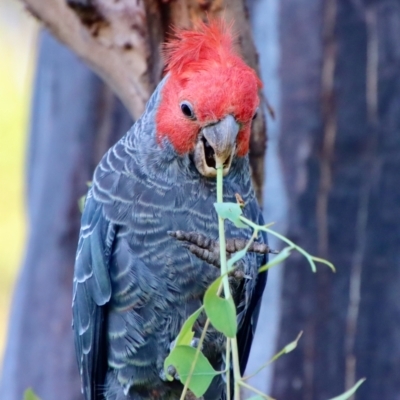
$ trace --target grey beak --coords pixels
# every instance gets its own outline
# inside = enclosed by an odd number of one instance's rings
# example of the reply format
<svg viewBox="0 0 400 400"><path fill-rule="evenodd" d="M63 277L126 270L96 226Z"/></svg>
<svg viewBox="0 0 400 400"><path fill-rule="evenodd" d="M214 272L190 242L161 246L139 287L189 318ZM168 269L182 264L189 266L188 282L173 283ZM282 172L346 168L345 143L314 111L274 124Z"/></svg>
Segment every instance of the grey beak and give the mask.
<svg viewBox="0 0 400 400"><path fill-rule="evenodd" d="M210 146L215 154L214 155L216 166L223 165L228 161L229 161L235 149L237 137L240 127L232 115L227 115L224 119L212 125L210 125L202 129L202 133L207 142L204 146Z"/></svg>

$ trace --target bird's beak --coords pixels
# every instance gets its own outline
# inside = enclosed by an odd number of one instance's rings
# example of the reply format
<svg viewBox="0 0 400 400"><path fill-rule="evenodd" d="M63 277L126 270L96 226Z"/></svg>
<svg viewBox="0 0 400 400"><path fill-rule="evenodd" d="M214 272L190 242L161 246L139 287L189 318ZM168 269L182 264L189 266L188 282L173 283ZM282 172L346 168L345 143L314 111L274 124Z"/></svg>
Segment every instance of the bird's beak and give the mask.
<svg viewBox="0 0 400 400"><path fill-rule="evenodd" d="M236 151L236 140L240 128L233 115L229 115L220 121L214 124L206 126L201 130L194 152L194 160L196 167L201 174L207 177L216 177L216 168L219 166L223 166L223 171L224 177L229 171L233 157Z"/></svg>

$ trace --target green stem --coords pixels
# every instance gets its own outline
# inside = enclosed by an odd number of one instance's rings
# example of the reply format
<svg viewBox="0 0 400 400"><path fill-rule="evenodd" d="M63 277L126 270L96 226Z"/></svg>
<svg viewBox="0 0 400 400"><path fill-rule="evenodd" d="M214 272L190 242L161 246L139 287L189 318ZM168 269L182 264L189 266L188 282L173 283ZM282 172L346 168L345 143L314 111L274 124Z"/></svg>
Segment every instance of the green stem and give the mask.
<svg viewBox="0 0 400 400"><path fill-rule="evenodd" d="M218 216L219 228L220 255L221 275L224 275L223 279L224 293L226 300L231 296L228 276L227 275L227 270L226 247L225 235L224 226L224 219ZM223 166L217 166L217 203L223 203Z"/></svg>
<svg viewBox="0 0 400 400"><path fill-rule="evenodd" d="M265 232L269 233L280 239L288 244L293 247L310 261L310 257L309 253L308 253L300 247L298 246L290 240L276 232L267 228L260 228L266 231ZM313 272L316 272L316 268L314 263L312 262L311 261L311 265Z"/></svg>
<svg viewBox="0 0 400 400"><path fill-rule="evenodd" d="M288 244L295 249L300 253L307 259L311 266L312 271L316 273L316 266L314 262L315 261L322 263L326 265L331 268L333 272L335 272L335 268L333 264L326 260L318 257L313 256L284 236L270 229L265 226L261 226L256 224L250 220L242 216L240 218L241 221L254 229L258 229L266 232L278 238Z"/></svg>
<svg viewBox="0 0 400 400"><path fill-rule="evenodd" d="M262 370L266 367L271 364L273 360L270 360L264 364L260 367L253 373L249 375L242 378L242 381L245 381L250 379L255 376Z"/></svg>
<svg viewBox="0 0 400 400"><path fill-rule="evenodd" d="M231 344L231 339L229 338L227 338L226 347L226 360L225 367L227 371L226 374L226 378L227 398L228 400L231 399L230 386L230 377L231 373L230 368L230 362L231 348L230 350Z"/></svg>
<svg viewBox="0 0 400 400"><path fill-rule="evenodd" d="M275 356L265 363L260 367L253 373L249 375L242 378L242 381L245 381L250 379L255 376L262 370L269 365L278 358L282 355L285 354L285 349L282 349L280 352L275 355Z"/></svg>
<svg viewBox="0 0 400 400"><path fill-rule="evenodd" d="M234 379L234 399L236 400L240 400L240 386L241 378L240 369L240 365L238 349L237 338L235 337L231 339L232 345L232 357L233 361Z"/></svg>
<svg viewBox="0 0 400 400"><path fill-rule="evenodd" d="M274 400L273 398L263 393L252 386L242 381L239 382L240 386L242 386L258 394L262 397L269 400Z"/></svg>
<svg viewBox="0 0 400 400"><path fill-rule="evenodd" d="M221 265L221 275L225 275L223 277L224 294L226 299L231 296L230 289L229 281L227 273L228 271L226 255L226 246L224 226L224 219L218 216L219 226L220 257ZM240 400L240 388L239 383L241 379L238 348L237 341L236 337L231 339L230 338L231 344L232 357L234 376L234 400ZM223 167L219 165L217 167L217 202L222 204L223 200ZM230 370L229 365L226 369Z"/></svg>

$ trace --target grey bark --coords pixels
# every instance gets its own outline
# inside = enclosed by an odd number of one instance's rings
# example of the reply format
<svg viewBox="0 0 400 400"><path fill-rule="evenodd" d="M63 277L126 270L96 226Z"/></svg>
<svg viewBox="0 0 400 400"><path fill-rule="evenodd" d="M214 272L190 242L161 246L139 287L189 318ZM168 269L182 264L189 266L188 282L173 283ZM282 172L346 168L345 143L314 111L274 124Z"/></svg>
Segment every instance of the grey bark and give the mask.
<svg viewBox="0 0 400 400"><path fill-rule="evenodd" d="M328 258L336 264L338 272L334 275L322 265L316 275L309 272L306 261L300 256L294 256L286 263L282 296L283 307L279 338L280 347L291 341L300 329L305 331L298 350L277 361L272 395L279 399L324 400L337 395L363 377L368 378L356 395L356 400L400 399L399 299L400 267L400 187L399 183L400 159L400 43L400 5L397 1L353 2L341 0L282 0L281 16L282 126L281 152L284 162L285 180L290 199L289 236L312 253Z"/></svg>
<svg viewBox="0 0 400 400"><path fill-rule="evenodd" d="M128 113L107 87L72 53L53 39L46 31L40 35L40 45L35 83L27 165L27 204L30 229L25 259L14 294L0 389L0 399L21 400L25 389L32 387L42 400L74 400L82 398L71 327L71 305L73 265L80 223L78 200L87 190L86 182L90 180L94 167L108 147L126 132L132 122Z"/></svg>

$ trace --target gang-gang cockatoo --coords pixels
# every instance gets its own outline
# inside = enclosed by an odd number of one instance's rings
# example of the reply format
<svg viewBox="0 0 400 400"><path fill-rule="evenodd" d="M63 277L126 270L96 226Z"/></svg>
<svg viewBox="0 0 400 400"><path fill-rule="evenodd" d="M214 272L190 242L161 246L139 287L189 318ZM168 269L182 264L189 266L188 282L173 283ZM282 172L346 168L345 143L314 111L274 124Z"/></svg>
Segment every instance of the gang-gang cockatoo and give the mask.
<svg viewBox="0 0 400 400"><path fill-rule="evenodd" d="M142 116L124 137L106 153L94 172L93 183L85 201L75 267L73 294L73 329L85 400L178 400L184 387L177 378L171 382L165 379L163 364L184 322L190 314L201 306L206 289L220 274L218 267L210 259L211 247L218 239L218 218L213 205L216 201L216 165L223 165L224 183L224 201L235 202L238 193L244 201L243 215L260 225L264 222L252 187L248 156L251 125L259 105L258 90L261 84L255 73L235 52L231 30L221 22L215 21L208 24L201 23L195 30L181 30L165 45L166 74L152 95ZM237 311L238 333L237 337L242 373L247 362L266 279L265 273L258 274L258 268L266 262L266 255L248 252L237 268L244 273L230 278ZM216 370L224 370L225 337L210 326L201 350ZM217 374L204 396L205 400L226 399L224 377ZM251 236L251 229L239 229L227 220L225 224L227 241L237 238L248 240ZM206 318L203 314L194 326L195 337L200 337ZM264 235L257 242L267 243Z"/></svg>

